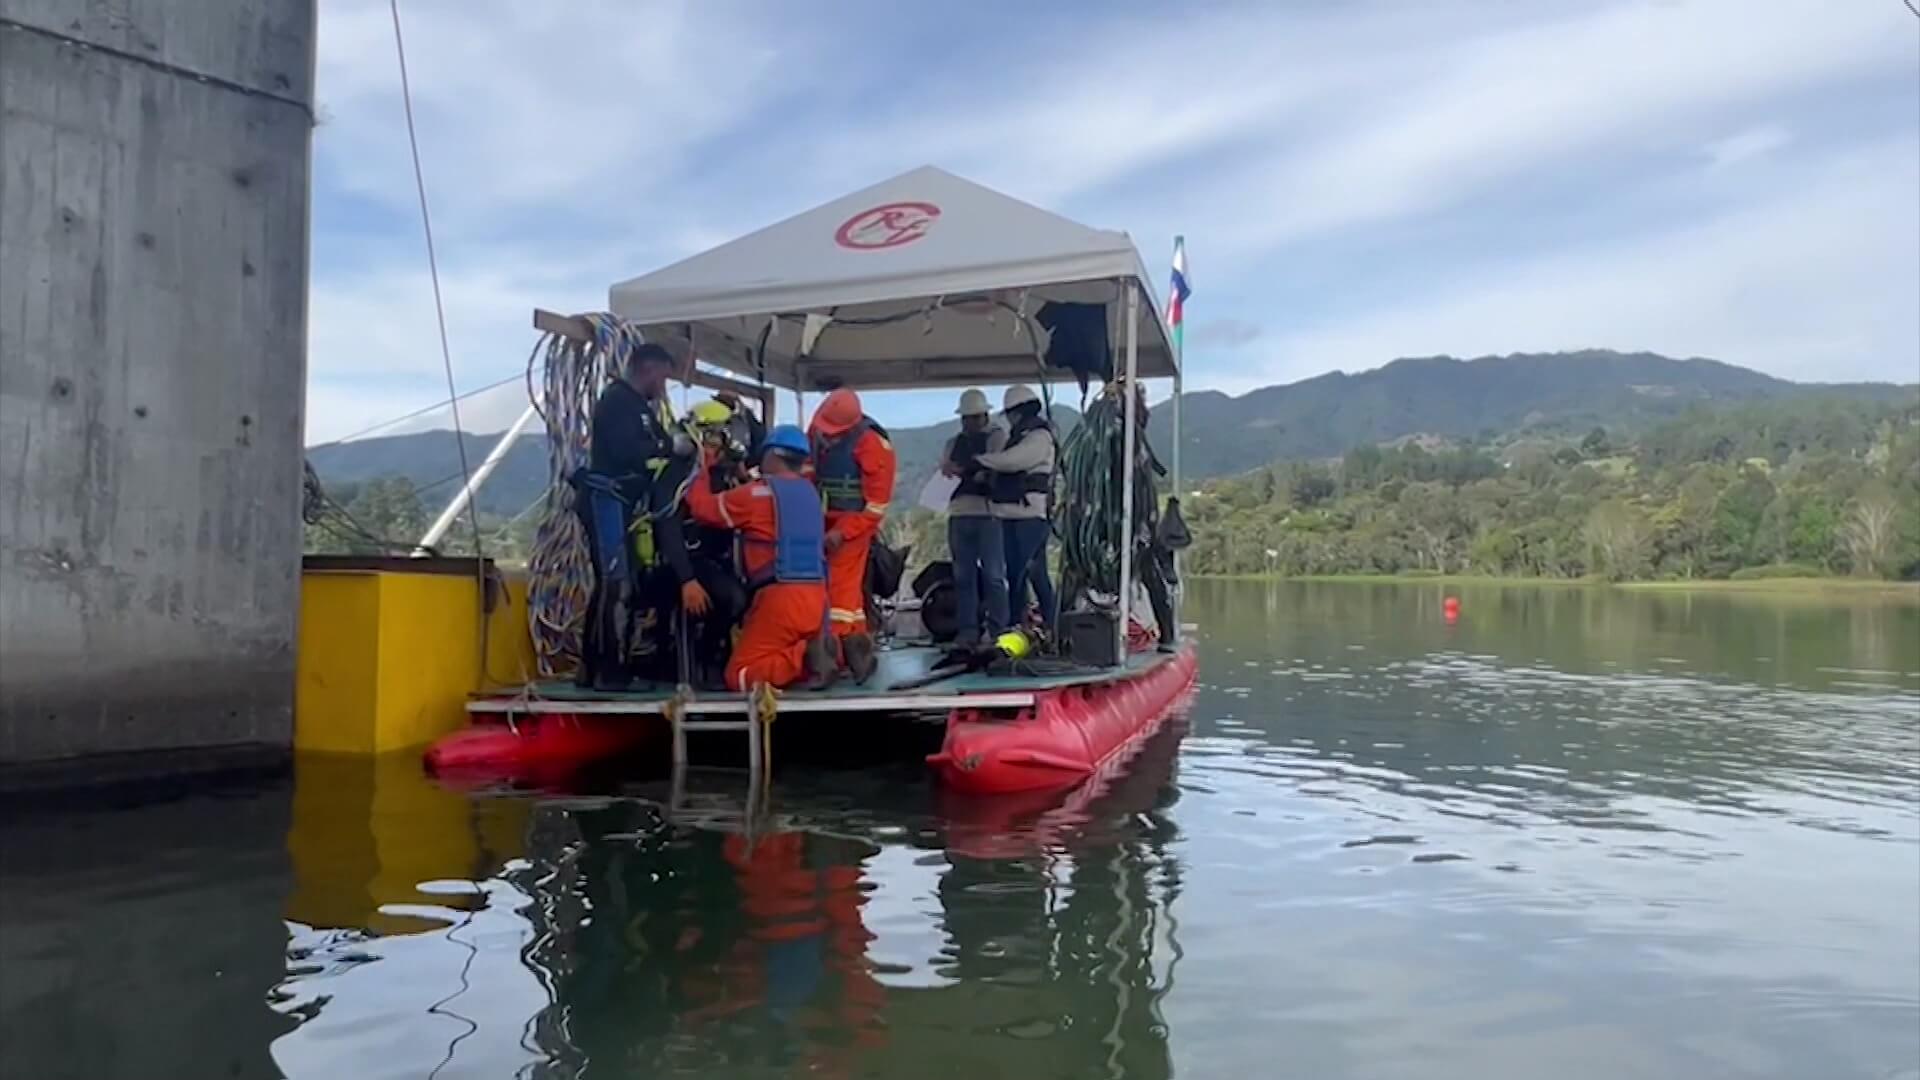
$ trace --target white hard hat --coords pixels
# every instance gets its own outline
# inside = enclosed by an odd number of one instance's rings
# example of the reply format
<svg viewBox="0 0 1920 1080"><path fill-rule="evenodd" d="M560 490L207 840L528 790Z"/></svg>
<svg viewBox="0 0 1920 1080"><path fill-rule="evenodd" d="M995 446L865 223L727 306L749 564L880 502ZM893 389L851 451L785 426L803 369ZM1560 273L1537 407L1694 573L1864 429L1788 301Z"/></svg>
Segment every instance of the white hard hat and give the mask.
<svg viewBox="0 0 1920 1080"><path fill-rule="evenodd" d="M964 391L960 398L959 405L954 415L962 416L991 414L991 410L988 398L982 390L975 388Z"/></svg>
<svg viewBox="0 0 1920 1080"><path fill-rule="evenodd" d="M1015 384L1006 390L1003 400L1003 411L1009 411L1021 405L1040 400L1032 388L1024 384Z"/></svg>

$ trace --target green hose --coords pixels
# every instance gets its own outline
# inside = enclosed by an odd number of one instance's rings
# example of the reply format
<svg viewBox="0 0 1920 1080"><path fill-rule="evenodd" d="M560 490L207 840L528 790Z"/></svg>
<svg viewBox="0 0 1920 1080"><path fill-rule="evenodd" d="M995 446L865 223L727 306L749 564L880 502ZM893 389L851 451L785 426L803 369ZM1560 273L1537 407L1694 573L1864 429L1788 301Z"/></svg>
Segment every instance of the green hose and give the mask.
<svg viewBox="0 0 1920 1080"><path fill-rule="evenodd" d="M1062 565L1061 610L1071 610L1089 591L1115 596L1119 593L1124 419L1124 397L1110 385L1088 408L1081 422L1063 442L1056 472L1052 506L1058 508L1053 526L1060 542ZM1150 519L1156 496L1150 469L1136 468L1134 479L1135 523ZM1144 424L1143 413L1135 419Z"/></svg>

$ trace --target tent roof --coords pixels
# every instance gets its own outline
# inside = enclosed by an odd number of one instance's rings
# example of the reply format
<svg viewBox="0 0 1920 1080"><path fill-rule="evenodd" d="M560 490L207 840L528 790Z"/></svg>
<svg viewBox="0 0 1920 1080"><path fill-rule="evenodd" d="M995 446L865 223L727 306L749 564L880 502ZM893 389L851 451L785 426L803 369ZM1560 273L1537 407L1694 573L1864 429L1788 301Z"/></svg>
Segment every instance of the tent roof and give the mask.
<svg viewBox="0 0 1920 1080"><path fill-rule="evenodd" d="M1116 351L1124 346L1124 283L1140 285L1138 370L1142 377L1171 376L1175 360L1139 254L1125 233L1090 228L929 166L863 189L644 276L616 284L610 290L610 309L656 339L687 349L689 331L699 360L777 385L810 389L836 385L870 388L1018 382L1042 377L1034 356L1048 335L1031 317L1048 301L1107 304L1109 338ZM801 348L810 320L818 329L809 349ZM1070 378L1065 370L1046 369L1045 378ZM765 372L758 368L763 335Z"/></svg>

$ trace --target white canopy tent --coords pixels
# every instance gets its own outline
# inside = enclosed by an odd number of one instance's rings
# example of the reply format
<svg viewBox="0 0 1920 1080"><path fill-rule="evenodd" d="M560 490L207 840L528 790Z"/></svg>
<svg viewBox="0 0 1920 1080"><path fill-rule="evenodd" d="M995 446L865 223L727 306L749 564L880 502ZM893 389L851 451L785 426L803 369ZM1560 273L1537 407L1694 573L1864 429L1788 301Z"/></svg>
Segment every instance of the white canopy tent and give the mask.
<svg viewBox="0 0 1920 1080"><path fill-rule="evenodd" d="M1148 290L1145 266L1127 234L1089 228L929 166L884 181L646 275L612 286L609 308L655 340L693 352L701 361L771 385L805 391L844 385L859 389L993 384L1073 377L1070 370L1038 366L1049 335L1033 318L1047 301L1107 305L1109 340L1117 347L1126 337L1127 286ZM1158 306L1150 302L1132 306L1139 377L1175 377L1178 365Z"/></svg>
<svg viewBox="0 0 1920 1080"><path fill-rule="evenodd" d="M1040 320L1047 303L1097 305L1104 309L1108 365L1116 377L1173 379L1172 488L1180 490L1182 370L1138 251L1126 234L1083 226L928 165L884 181L610 289L610 311L679 355L744 377L756 385L794 390L914 388L1065 380L1077 377L1071 368L1044 363L1052 337ZM512 436L503 439L421 541L422 552L436 544L501 457ZM577 339L588 333L579 321L536 310L535 327ZM1133 454L1124 455L1121 521L1133 520ZM689 381L738 390L755 388L688 364ZM1122 596L1131 595L1132 544L1119 546ZM1135 394L1126 394L1123 419L1129 444L1138 423ZM1124 656L1125 618L1116 621L1116 653ZM535 415L531 406L513 430L516 435Z"/></svg>

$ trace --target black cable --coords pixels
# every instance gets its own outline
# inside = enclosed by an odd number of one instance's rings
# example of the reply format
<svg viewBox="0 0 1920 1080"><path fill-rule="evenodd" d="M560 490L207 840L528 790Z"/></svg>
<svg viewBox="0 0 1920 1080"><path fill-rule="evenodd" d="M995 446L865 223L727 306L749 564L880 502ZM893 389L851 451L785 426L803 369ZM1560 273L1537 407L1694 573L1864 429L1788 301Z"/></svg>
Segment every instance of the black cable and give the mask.
<svg viewBox="0 0 1920 1080"><path fill-rule="evenodd" d="M463 474L470 479L471 473L466 453L458 406L459 395L455 382L434 241L408 77L398 0L390 0L390 4L404 111L427 251L439 338L449 397L448 402ZM473 535L476 558L484 558L477 512L473 500L469 498L467 507Z"/></svg>

